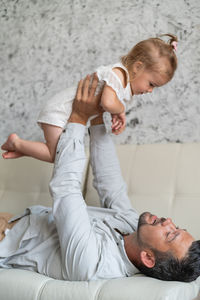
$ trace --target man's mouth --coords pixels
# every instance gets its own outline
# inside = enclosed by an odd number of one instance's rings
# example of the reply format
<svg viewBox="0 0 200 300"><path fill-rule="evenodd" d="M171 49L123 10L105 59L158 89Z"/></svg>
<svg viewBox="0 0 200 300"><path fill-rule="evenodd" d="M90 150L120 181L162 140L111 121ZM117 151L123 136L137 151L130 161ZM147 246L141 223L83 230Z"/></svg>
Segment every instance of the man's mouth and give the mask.
<svg viewBox="0 0 200 300"><path fill-rule="evenodd" d="M157 220L158 219L156 215L152 215L150 219L150 221L151 225L155 224Z"/></svg>

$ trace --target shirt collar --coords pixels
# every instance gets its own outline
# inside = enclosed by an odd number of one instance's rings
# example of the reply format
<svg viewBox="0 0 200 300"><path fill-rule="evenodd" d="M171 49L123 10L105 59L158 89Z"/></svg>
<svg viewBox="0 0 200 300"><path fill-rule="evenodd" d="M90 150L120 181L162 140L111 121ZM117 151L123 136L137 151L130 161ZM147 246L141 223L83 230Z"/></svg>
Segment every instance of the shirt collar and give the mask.
<svg viewBox="0 0 200 300"><path fill-rule="evenodd" d="M135 275L136 273L140 273L140 272L135 266L129 259L126 253L124 242L124 240L123 233L120 233L120 230L116 228L115 229L111 228L111 230L113 233L114 238L119 248L126 270L126 272L128 277Z"/></svg>

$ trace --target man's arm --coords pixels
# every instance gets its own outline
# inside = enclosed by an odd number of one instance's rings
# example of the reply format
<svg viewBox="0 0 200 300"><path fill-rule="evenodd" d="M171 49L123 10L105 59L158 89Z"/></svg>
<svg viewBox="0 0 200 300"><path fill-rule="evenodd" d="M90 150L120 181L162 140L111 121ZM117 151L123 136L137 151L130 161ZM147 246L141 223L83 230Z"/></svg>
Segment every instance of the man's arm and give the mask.
<svg viewBox="0 0 200 300"><path fill-rule="evenodd" d="M62 272L63 276L66 280L88 280L93 277L96 271L99 259L99 241L91 226L85 203L81 191L81 184L85 161L84 142L85 126L89 117L97 113L99 109L98 104L99 99L94 99L94 94L91 88L89 96L85 94L81 99L83 82L80 82L73 108L69 121L59 140L57 148L53 177L50 183L50 189L53 199L53 214L59 238L63 268ZM89 79L87 78L85 85L88 92ZM94 102L90 102L92 98Z"/></svg>
<svg viewBox="0 0 200 300"><path fill-rule="evenodd" d="M133 209L127 194L126 185L123 179L119 163L114 144L110 135L106 133L106 129L100 118L92 121L93 126L90 127L90 160L93 172L94 178L93 182L94 186L97 190L100 197L101 204L103 207L112 208L119 210L125 211L131 209ZM136 216L138 215L136 212ZM93 125L98 124L100 125Z"/></svg>

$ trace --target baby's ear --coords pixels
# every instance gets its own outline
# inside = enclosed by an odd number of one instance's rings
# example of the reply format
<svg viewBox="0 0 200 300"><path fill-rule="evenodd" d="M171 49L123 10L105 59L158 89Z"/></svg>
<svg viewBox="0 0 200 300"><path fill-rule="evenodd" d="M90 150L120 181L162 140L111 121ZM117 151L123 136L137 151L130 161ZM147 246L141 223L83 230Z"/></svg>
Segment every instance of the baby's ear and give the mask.
<svg viewBox="0 0 200 300"><path fill-rule="evenodd" d="M155 263L155 257L152 251L150 250L143 250L142 252L141 250L140 257L142 262L146 267L150 268L154 267Z"/></svg>
<svg viewBox="0 0 200 300"><path fill-rule="evenodd" d="M136 61L133 65L133 73L134 71L136 75L137 73L137 72L142 70L144 66L144 64L140 61Z"/></svg>

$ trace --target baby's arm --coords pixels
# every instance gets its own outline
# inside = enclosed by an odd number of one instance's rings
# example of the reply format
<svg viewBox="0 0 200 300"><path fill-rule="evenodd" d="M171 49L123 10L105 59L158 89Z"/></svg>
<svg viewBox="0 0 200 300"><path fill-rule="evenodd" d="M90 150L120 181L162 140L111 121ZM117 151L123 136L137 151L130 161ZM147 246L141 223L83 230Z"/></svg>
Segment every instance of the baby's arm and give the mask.
<svg viewBox="0 0 200 300"><path fill-rule="evenodd" d="M105 85L102 93L101 100L101 105L105 111L106 111L112 114L119 114L123 112L124 112L124 106L118 98L115 92L110 86L106 85Z"/></svg>
<svg viewBox="0 0 200 300"><path fill-rule="evenodd" d="M110 112L112 116L112 131L114 134L118 134L122 132L125 128L125 108L121 101L118 98L116 93L110 86L106 85L105 86L102 95L101 100L101 104L104 110ZM114 68L113 70L119 78L120 79L123 86L124 88L126 85L126 76L125 71L120 68Z"/></svg>
<svg viewBox="0 0 200 300"><path fill-rule="evenodd" d="M107 85L105 85L103 91L101 99L101 104L104 110L109 112L112 114L119 114L124 112L125 110L124 106L120 100L118 98L115 91L109 86ZM112 70L119 78L121 82L123 87L125 88L126 84L126 76L125 71L120 68L116 67L117 68L113 68Z"/></svg>

